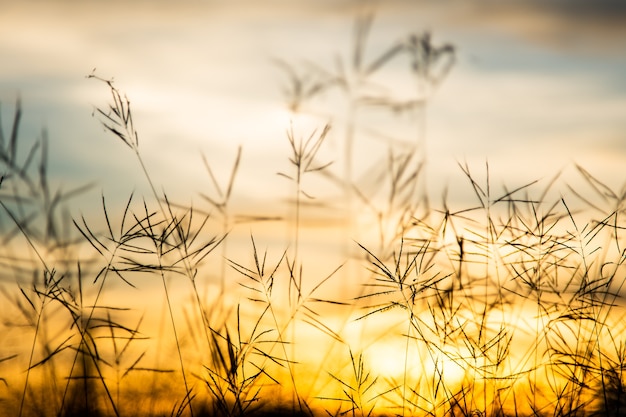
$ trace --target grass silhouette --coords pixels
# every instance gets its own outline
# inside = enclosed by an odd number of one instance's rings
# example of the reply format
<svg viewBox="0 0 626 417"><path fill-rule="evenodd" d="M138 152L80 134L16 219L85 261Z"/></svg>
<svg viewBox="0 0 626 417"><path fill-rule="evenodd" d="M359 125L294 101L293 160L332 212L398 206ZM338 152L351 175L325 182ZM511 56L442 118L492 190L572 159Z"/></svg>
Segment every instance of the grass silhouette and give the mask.
<svg viewBox="0 0 626 417"><path fill-rule="evenodd" d="M229 233L236 223L231 204L243 150L239 147L225 186L220 186L206 157L203 161L216 194L200 196L220 217L216 222L208 210L174 202L154 183L142 156L130 102L110 79L89 75L111 93L110 103L95 110L102 126L135 155L149 194L130 197L118 208L102 196L102 212L71 219L62 208L90 189L90 184L65 192L49 180L47 135L33 142L22 157L19 129L22 113L18 100L8 136L0 124L0 230L4 305L2 331L9 342L0 345L0 406L4 414L24 416L264 416L268 415L329 416L618 416L626 413L623 373L626 365L625 312L621 299L625 278L624 208L626 189L614 190L580 166L577 170L586 190L565 184L571 198L562 195L558 175L546 184L536 181L513 188L495 189L487 162L481 175L465 162L458 165L476 199L469 207L451 207L445 196L440 206L431 203L425 186L425 106L454 61L454 47L433 45L430 34L410 34L367 63L364 54L374 14L368 10L357 19L350 72L339 65L335 73L305 62L304 69L280 60L290 80L286 103L293 112L304 112L319 93L339 86L346 102L343 161L337 174L334 164L321 156L331 124L300 137L292 125L287 132L285 146L291 170L278 173L293 185L292 233L278 253L263 248L252 232L247 252L234 252ZM339 192L334 202L349 220L357 213L368 213L374 241L354 241L345 261L358 264L358 269L323 264L326 275L309 276L302 212L311 200L321 198L308 191L303 180L312 175L332 180ZM387 113L412 110L420 128L410 144L388 141L388 150L361 179L355 177L352 159L363 130L356 115L366 107ZM369 78L402 53L410 56L410 71L419 87L410 102L368 93ZM143 308L131 298L115 299L121 288L160 299ZM381 358L377 347L392 342L401 347ZM354 220L345 221L350 239L362 232ZM234 295L226 279L233 276L239 287ZM400 365L394 372L380 368L390 361ZM217 276L218 285L205 285Z"/></svg>

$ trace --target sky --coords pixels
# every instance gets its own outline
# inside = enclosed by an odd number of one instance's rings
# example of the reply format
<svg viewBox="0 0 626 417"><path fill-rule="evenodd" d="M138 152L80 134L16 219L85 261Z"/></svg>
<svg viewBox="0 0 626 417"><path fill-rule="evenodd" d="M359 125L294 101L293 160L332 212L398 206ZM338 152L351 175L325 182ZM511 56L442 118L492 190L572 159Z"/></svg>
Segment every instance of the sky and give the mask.
<svg viewBox="0 0 626 417"><path fill-rule="evenodd" d="M281 90L289 81L278 60L300 71L313 65L331 73L339 64L349 66L355 18L364 5L376 12L363 55L368 63L398 41L429 30L435 45L452 44L456 52L453 68L428 99L425 141L429 191L436 200L447 186L451 200L471 199L471 192L457 164L466 162L479 174L489 162L491 182L513 188L536 179L550 178L560 171L569 182L576 182L575 163L582 166L619 190L624 181L622 168L626 155L626 56L622 49L626 38L626 7L619 1L500 2L483 0L473 2L392 0L379 2L287 0L185 1L174 4L162 1L110 2L49 1L0 1L0 98L3 126L7 133L18 95L23 107L22 138L38 138L45 127L50 139L52 173L67 187L77 182L95 181L96 193L123 199L133 190L145 186L133 155L92 117L95 107L107 106L107 85L86 78L92 71L114 83L131 100L143 156L155 182L181 199L198 201L197 192L214 192L201 159L203 153L220 181L226 182L239 145L244 149L234 197L245 214L267 202L274 193L285 199L291 190L277 172L289 171L287 131L292 123L296 134L305 137L329 122L332 127L320 157L340 167L347 108L340 92L328 92L302 111L309 117L295 116L287 111L287 99ZM363 131L374 129L411 141L411 116L372 116L364 111L356 119ZM378 80L389 94L408 97L415 91L404 61L392 61ZM378 165L386 148L364 141L355 149L355 177ZM322 181L316 187L332 196L341 192Z"/></svg>
<svg viewBox="0 0 626 417"><path fill-rule="evenodd" d="M618 192L626 182L626 3L620 0L501 1L419 0L211 0L154 1L0 0L0 117L7 136L18 96L23 110L20 138L25 141L19 157L26 158L28 142L40 138L44 129L49 139L51 180L66 190L84 183L96 184L70 207L74 218L100 219L101 195L122 209L131 192L149 196L150 190L132 151L102 127L94 109L106 107L111 97L105 83L86 78L91 73L110 80L131 102L141 155L154 183L173 200L209 211L211 207L201 194L216 197L216 191L204 165L203 154L221 188L225 188L240 146L243 152L233 191L233 213L240 216L292 216L293 186L280 173L290 174L288 131L298 138L317 137L326 123L332 126L319 152L319 163L334 162L328 170L341 177L344 140L349 120L356 122L353 177L365 193L376 175L385 172L390 143L396 152L418 141L425 148L425 176L432 204L439 206L445 189L449 203L463 209L476 204L472 190L458 165L466 164L481 182L488 161L490 182L499 193L540 179L539 190L561 171L555 198L584 188L576 167L577 163ZM285 65L301 75L349 71L353 47L355 20L366 9L375 16L364 47L363 62L372 63L392 46L428 31L435 46L450 45L455 49L454 65L428 97L421 126L412 112L393 114L380 108L360 108L352 116L345 92L335 87L302 104L298 114L289 111L289 78ZM307 255L306 279L327 276L345 260L344 239L332 210L342 208L342 189L326 177L311 174L302 185L320 204L302 214L308 226L299 248ZM368 90L407 101L418 92L406 57L389 60ZM268 256L278 260L293 235L286 225L268 222L256 225L241 224L236 227L246 252L227 254L247 266L252 231L279 248ZM347 239L354 246L358 236Z"/></svg>

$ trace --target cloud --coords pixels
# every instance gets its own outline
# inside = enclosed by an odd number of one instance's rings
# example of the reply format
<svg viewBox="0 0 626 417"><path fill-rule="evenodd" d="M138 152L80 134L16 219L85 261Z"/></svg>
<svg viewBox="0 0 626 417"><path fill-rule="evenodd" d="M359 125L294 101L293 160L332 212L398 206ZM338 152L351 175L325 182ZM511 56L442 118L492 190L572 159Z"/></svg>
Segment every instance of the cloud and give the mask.
<svg viewBox="0 0 626 417"><path fill-rule="evenodd" d="M537 0L504 2L492 0L480 0L473 2L441 2L440 7L450 11L446 14L445 23L452 25L476 27L509 33L546 46L570 52L589 54L610 54L623 51L624 40L626 39L626 2L613 0L600 0L591 2L583 0L553 1L541 1Z"/></svg>

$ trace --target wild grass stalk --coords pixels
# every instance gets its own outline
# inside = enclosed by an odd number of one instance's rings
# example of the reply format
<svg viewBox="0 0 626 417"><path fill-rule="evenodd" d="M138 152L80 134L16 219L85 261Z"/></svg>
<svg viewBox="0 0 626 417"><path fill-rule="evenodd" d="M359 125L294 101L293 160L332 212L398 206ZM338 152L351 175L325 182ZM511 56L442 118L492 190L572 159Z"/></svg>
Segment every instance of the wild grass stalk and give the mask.
<svg viewBox="0 0 626 417"><path fill-rule="evenodd" d="M233 221L232 216L229 210L229 204L235 179L236 178L242 154L242 148L240 145L228 180L224 191L220 186L204 154L202 158L205 168L218 195L217 199L202 192L200 195L212 205L222 216L222 235L225 236L230 232ZM221 245L222 260L220 274L220 294L224 294L225 290L227 249L228 239L224 239Z"/></svg>
<svg viewBox="0 0 626 417"><path fill-rule="evenodd" d="M13 225L14 231L5 235L4 240L6 244L18 233L26 242L26 253L31 253L34 258L31 262L12 257L16 265L25 261L23 270L12 268L19 286L21 274L30 272L35 277L32 289L20 288L21 296L27 301L27 307L17 298L9 298L33 327L34 334L31 345L27 369L18 412L20 416L25 413L26 401L30 387L30 376L35 368L47 367L50 373L53 409L62 411L64 400L59 404L56 395L57 374L53 359L67 349L80 349L72 343L73 334L58 344L52 346L47 334L48 321L49 309L61 308L69 313L70 323L76 323L74 314L77 310L74 293L69 284L73 274L71 266L72 248L76 243L65 229L66 218L58 215L59 208L69 199L86 191L90 185L82 186L65 193L59 188L53 192L48 179L48 138L44 129L40 139L35 141L24 159L20 162L18 133L22 107L18 101L9 141L5 141L3 130L0 125L0 158L3 168L3 192L8 185L9 193L1 193L0 204ZM35 361L35 350L38 343L43 347L44 357ZM37 283L39 274L43 274L43 285ZM104 390L108 392L105 381L100 379ZM52 258L56 262L54 267L49 266ZM80 337L82 345L84 335L81 331ZM38 158L38 166L33 166ZM115 409L112 400L110 405Z"/></svg>
<svg viewBox="0 0 626 417"><path fill-rule="evenodd" d="M296 356L297 350L288 348L299 342L294 336L296 325L300 322L307 323L315 329L336 339L341 338L324 324L312 304L319 304L342 305L342 303L317 297L316 293L333 277L339 268L315 284L309 291L305 285L300 291L299 297L294 304L287 302L289 308L285 313L285 302L279 301L292 290L294 275L291 262L287 264L288 272L288 280L279 280L277 275L282 264L287 261L286 250L271 269L266 269L267 251L260 257L253 237L251 237L254 262L252 267L247 267L234 261L229 261L232 267L246 279L240 285L250 292L248 300L261 306L256 322L255 329L269 316L270 325L263 331L274 335L273 339L265 341L263 345L264 349L255 348L263 358L256 367L277 384L284 385L271 376L267 365L275 365L279 367L278 371L286 369L290 384L288 388L293 393L292 404L292 413L303 413L309 416L312 412L307 402L307 397L301 392L300 381L297 376L296 368L300 363ZM280 354L273 353L276 346L280 350ZM317 379L317 375L309 375L309 378Z"/></svg>
<svg viewBox="0 0 626 417"><path fill-rule="evenodd" d="M174 308L168 285L168 273L179 274L188 278L191 285L198 314L202 322L207 348L211 345L207 312L203 306L196 281L199 266L206 256L223 241L224 237L214 238L198 243L197 240L207 223L208 215L201 219L199 225L194 224L194 211L191 207L181 215L176 214L165 193L161 194L157 192L140 152L138 134L135 129L129 100L122 95L112 82L92 74L87 77L104 82L111 93L113 101L106 111L100 108L96 109L106 130L112 133L133 151L149 186L158 207L158 213L164 220L154 219L156 213L149 210L144 200L144 212L141 221L137 221L137 226L141 229L142 235L152 246L150 253L154 255L157 261L156 265L137 263L137 270L156 273L160 278L163 287L167 309L172 327L186 398L183 402L188 405L190 415L194 415L192 403L193 395L183 357L181 343L174 314ZM167 258L176 253L178 257L168 264ZM236 171L236 165L231 180L231 187Z"/></svg>
<svg viewBox="0 0 626 417"><path fill-rule="evenodd" d="M330 125L326 124L320 133L314 131L305 139L296 137L292 125L286 136L290 145L291 155L289 160L295 172L289 174L281 172L277 174L293 182L295 186L294 197L294 203L295 213L293 221L294 233L292 243L292 259L287 255L286 260L289 271L288 299L291 312L291 357L296 359L296 323L295 316L303 302L303 281L302 262L299 252L300 240L302 196L308 199L315 199L305 191L303 185L304 177L309 174L323 171L332 164L332 161L327 163L318 163L317 155L330 129ZM294 392L300 411L304 410L304 405L296 387L296 370L294 366L289 366Z"/></svg>
<svg viewBox="0 0 626 417"><path fill-rule="evenodd" d="M213 341L212 345L213 367L205 367L208 376L207 385L215 400L214 407L220 415L229 416L242 416L258 407L261 400L261 393L262 385L258 382L264 375L277 384L279 383L267 371L264 365L258 365L252 357L256 356L276 362L279 360L271 356L263 348L264 343L275 343L273 338L267 339L274 329L261 330L260 325L266 310L262 312L254 323L249 337L244 339L241 323L240 311L238 305L236 315L236 332L232 335L226 324L220 329L211 329Z"/></svg>
<svg viewBox="0 0 626 417"><path fill-rule="evenodd" d="M296 364L294 360L290 360L290 355L287 350L287 346L289 343L288 336L284 333L292 320L288 320L286 324L279 321L280 312L276 309L274 291L276 287L276 275L278 270L286 256L286 252L284 252L277 262L275 266L266 272L267 251L264 252L262 258L260 257L253 237L251 235L251 240L254 263L253 267L249 268L231 260L230 265L240 274L251 281L246 280L239 285L251 291L248 299L263 306L258 323L269 313L275 334L275 341L268 346L264 351L268 359L282 367L287 367L290 380L290 388L292 389L300 407L301 407L299 394L294 370L293 369ZM278 357L273 354L273 346L278 344L282 352L282 356ZM265 370L265 360L260 367ZM287 284L291 288L291 281Z"/></svg>
<svg viewBox="0 0 626 417"><path fill-rule="evenodd" d="M307 62L299 69L283 60L278 61L278 66L287 73L291 85L285 90L289 109L294 112L316 112L310 105L314 100L330 90L338 90L344 102L344 109L341 119L344 123L342 158L343 174L332 176L343 189L344 207L350 240L357 231L352 214L362 208L355 206L355 197L374 209L381 230L392 220L396 210L408 212L420 208L424 210L420 215L428 214L429 200L424 169L426 158L426 135L425 114L426 104L433 96L437 88L449 72L455 61L455 49L451 44L435 45L429 33L419 34L412 33L392 43L372 59L368 59L368 44L376 12L376 2L358 1L357 14L354 24L350 55L347 59L337 58L335 69L325 69L314 63ZM390 159L387 165L390 171L390 199L388 208L375 208L373 192L381 185L382 179L376 179L372 189L365 189L356 175L354 164L355 150L364 145L368 136L381 137L388 143ZM417 138L412 140L393 138L389 133L381 134L363 121L361 114L372 109L385 113L396 114L414 110L417 122ZM397 60L408 57L409 65L408 72L414 79L416 86L415 96L407 99L388 93L392 89L381 85L376 78ZM386 165L383 158L374 161L373 165L364 171L369 182L373 179L371 173ZM404 199L409 198L411 203L393 205L393 197L401 194ZM402 145L402 152L398 152L398 142ZM391 217L386 221L382 220L385 215ZM364 164L360 162L358 166L362 169Z"/></svg>
<svg viewBox="0 0 626 417"><path fill-rule="evenodd" d="M342 415L348 415L364 417L370 417L374 411L376 404L376 400L385 393L372 393L373 389L377 383L378 377L373 376L371 372L366 369L362 352L355 356L351 349L349 349L350 361L352 374L349 379L337 375L329 372L331 378L340 384L343 398L324 398L342 403L347 403L349 408L347 410L338 412Z"/></svg>
<svg viewBox="0 0 626 417"><path fill-rule="evenodd" d="M111 80L105 80L93 74L87 76L106 83L112 96L112 102L106 111L99 108L96 109L102 119L103 126L117 137L134 152L162 215L169 221L153 220L155 212L150 212L144 201L144 217L140 220L135 217L138 229L141 233L140 238L146 237L153 247L147 252L154 254L157 260L156 266L137 264L137 270L151 270L160 276L163 287L173 333L185 391L185 397L191 398L191 388L188 382L179 339L173 312L172 304L165 274L164 256L172 249L168 240L171 236L175 238L176 219L167 217L171 214L170 210L166 211L161 198L154 185L139 151L139 141L138 134L135 129L129 100L123 97ZM189 400L189 411L193 417L193 408ZM156 228L161 228L160 233ZM179 247L174 243L174 247Z"/></svg>

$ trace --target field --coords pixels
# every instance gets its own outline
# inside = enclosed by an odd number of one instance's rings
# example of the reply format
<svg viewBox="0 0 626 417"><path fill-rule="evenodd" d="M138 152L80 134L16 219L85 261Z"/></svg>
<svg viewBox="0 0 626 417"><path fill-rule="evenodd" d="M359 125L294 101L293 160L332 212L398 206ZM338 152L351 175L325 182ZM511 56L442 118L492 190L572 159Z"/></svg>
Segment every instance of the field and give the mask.
<svg viewBox="0 0 626 417"><path fill-rule="evenodd" d="M245 217L233 209L244 147L231 154L197 158L210 185L192 204L173 199L144 160L141 127L135 125L131 101L115 82L94 71L85 80L107 91L110 100L94 109L94 121L105 129L116 152L133 155L141 176L130 179L140 190L119 200L100 195L96 209L72 217L67 210L80 197L97 195L89 183L67 190L51 179L47 155L54 138L24 139L20 136L21 102L15 103L11 120L0 125L0 245L1 281L0 407L6 416L241 416L245 415L352 416L612 416L625 415L626 319L622 298L626 277L625 188L615 189L579 165L577 186L570 186L556 171L551 179L498 187L488 165L457 164L473 203L462 206L443 189L434 191L428 177L426 117L429 101L454 66L455 46L434 43L429 33L412 34L366 61L363 57L373 13L356 19L354 54L345 72L334 73L314 66L278 61L275 67L285 75L285 100L294 122L285 127L286 167L275 172L289 194L286 215L281 201L265 201L263 207L248 206ZM363 117L400 118L412 136L410 141L396 141L388 131L374 151L382 156L370 167L362 167L358 156L365 152L359 128ZM415 86L415 98L376 95L368 83L397 56L408 56L407 77ZM328 133L337 127L330 121L302 119L308 103L337 96L346 102L341 151L327 149ZM212 158L233 161L226 172L214 171Z"/></svg>

